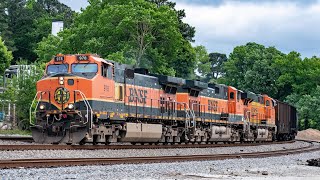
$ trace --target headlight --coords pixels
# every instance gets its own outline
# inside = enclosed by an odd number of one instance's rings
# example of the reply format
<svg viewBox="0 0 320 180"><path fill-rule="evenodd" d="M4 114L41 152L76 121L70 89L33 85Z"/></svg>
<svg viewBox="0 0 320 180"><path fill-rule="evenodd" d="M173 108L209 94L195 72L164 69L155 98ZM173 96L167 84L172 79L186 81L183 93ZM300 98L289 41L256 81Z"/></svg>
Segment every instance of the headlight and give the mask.
<svg viewBox="0 0 320 180"><path fill-rule="evenodd" d="M74 105L75 104L69 104L68 107L69 109L73 109Z"/></svg>
<svg viewBox="0 0 320 180"><path fill-rule="evenodd" d="M42 104L38 107L42 110L46 109L45 108L45 105Z"/></svg>
<svg viewBox="0 0 320 180"><path fill-rule="evenodd" d="M63 85L64 83L63 79L62 81L61 79L59 82L60 85Z"/></svg>
<svg viewBox="0 0 320 180"><path fill-rule="evenodd" d="M62 81L64 80L64 77L59 77L59 80Z"/></svg>

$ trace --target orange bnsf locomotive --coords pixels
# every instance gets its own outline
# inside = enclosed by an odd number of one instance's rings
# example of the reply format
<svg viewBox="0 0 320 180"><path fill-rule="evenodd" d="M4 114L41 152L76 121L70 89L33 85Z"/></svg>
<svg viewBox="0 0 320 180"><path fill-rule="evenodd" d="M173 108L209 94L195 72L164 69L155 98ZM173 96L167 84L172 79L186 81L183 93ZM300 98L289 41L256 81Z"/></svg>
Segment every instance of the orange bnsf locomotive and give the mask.
<svg viewBox="0 0 320 180"><path fill-rule="evenodd" d="M37 93L30 109L30 120L33 139L38 143L62 143L66 144L103 143L107 144L115 142L146 143L161 143L165 144L186 143L245 142L283 140L293 139L297 129L296 123L297 121L295 108L284 103L278 102L266 95L258 95L251 92L243 92L233 87L219 84L209 84L197 81L161 75L150 74L147 69L135 68L88 54L79 54L77 55L57 55L47 64L44 77L37 82Z"/></svg>

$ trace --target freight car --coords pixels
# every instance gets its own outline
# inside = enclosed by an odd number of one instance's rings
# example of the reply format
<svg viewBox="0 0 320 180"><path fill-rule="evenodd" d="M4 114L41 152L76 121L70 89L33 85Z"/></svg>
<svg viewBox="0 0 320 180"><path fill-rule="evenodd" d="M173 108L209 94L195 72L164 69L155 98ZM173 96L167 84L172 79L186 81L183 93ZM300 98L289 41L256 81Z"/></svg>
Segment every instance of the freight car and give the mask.
<svg viewBox="0 0 320 180"><path fill-rule="evenodd" d="M101 143L109 144L113 142L148 143L161 143L165 144L184 143L248 142L259 141L271 141L281 137L277 130L276 118L276 108L281 112L283 108L276 107L273 99L267 95L258 95L251 92L244 92L233 87L220 84L208 84L203 82L149 73L147 69L139 68L133 68L129 66L88 54L64 55L56 55L47 65L44 77L37 82L37 93L30 109L30 119L32 135L36 143L64 143L68 144ZM295 116L290 114L289 119ZM295 110L289 112L295 114Z"/></svg>
<svg viewBox="0 0 320 180"><path fill-rule="evenodd" d="M286 103L275 100L276 104L277 104L275 109L276 115L277 136L277 139L280 140L291 140L295 139L296 134L297 136L298 125L296 108Z"/></svg>

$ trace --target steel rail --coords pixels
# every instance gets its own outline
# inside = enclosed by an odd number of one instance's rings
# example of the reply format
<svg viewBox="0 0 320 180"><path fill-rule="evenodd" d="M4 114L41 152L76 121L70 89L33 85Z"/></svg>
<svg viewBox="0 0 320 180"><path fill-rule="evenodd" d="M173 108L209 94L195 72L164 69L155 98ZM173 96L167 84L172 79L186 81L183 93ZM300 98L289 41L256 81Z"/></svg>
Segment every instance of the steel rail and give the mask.
<svg viewBox="0 0 320 180"><path fill-rule="evenodd" d="M0 168L18 168L25 167L23 168L42 167L51 167L68 166L91 165L100 165L127 164L150 163L176 162L189 161L197 161L220 160L230 159L249 158L261 158L286 155L303 153L307 152L316 151L320 151L320 146L316 146L310 145L311 146L300 148L287 150L283 150L263 152L246 153L226 154L202 155L174 156L166 156L144 157L133 157L111 158L66 158L44 159L16 159L0 160Z"/></svg>
<svg viewBox="0 0 320 180"><path fill-rule="evenodd" d="M11 151L16 150L20 151L31 150L90 150L109 149L113 150L128 149L164 149L185 148L208 148L229 147L251 146L269 145L276 144L281 144L292 143L296 141L285 141L283 142L276 142L254 143L249 143L221 144L185 144L163 145L61 145L41 144L19 145L0 145L0 151Z"/></svg>
<svg viewBox="0 0 320 180"><path fill-rule="evenodd" d="M23 141L30 142L34 142L33 138L30 136L14 136L0 135L0 140L11 141Z"/></svg>

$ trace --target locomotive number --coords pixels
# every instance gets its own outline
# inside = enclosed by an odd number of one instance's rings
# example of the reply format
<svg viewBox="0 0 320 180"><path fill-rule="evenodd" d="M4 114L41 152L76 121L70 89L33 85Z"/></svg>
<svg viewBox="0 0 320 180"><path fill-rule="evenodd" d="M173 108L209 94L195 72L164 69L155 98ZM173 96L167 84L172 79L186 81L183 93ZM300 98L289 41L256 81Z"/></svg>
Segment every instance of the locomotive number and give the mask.
<svg viewBox="0 0 320 180"><path fill-rule="evenodd" d="M137 89L133 88L129 88L130 93L129 98L129 102L135 102L137 101L139 103L144 103L144 104L146 103L147 93L148 93L147 90Z"/></svg>
<svg viewBox="0 0 320 180"><path fill-rule="evenodd" d="M257 116L258 114L258 109L256 108L252 108L252 114L251 112L252 116Z"/></svg>
<svg viewBox="0 0 320 180"><path fill-rule="evenodd" d="M218 101L212 100L208 100L208 111L212 111L216 112L218 109Z"/></svg>
<svg viewBox="0 0 320 180"><path fill-rule="evenodd" d="M54 59L55 62L60 62L64 61L64 56L55 56Z"/></svg>
<svg viewBox="0 0 320 180"><path fill-rule="evenodd" d="M79 55L77 56L76 56L78 61L88 61L89 60L89 56L83 55Z"/></svg>

